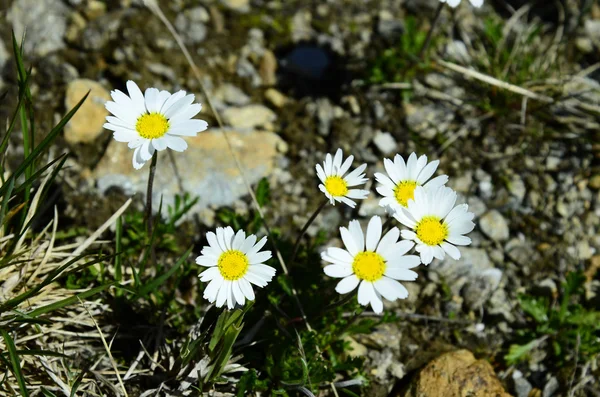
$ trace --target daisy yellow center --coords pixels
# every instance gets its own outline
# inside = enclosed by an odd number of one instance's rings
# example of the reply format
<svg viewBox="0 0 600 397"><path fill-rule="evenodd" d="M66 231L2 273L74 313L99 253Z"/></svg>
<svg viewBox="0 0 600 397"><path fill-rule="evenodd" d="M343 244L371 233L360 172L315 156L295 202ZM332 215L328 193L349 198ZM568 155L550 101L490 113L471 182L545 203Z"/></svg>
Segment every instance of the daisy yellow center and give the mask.
<svg viewBox="0 0 600 397"><path fill-rule="evenodd" d="M394 194L397 202L402 206L406 207L409 200L414 198L414 191L418 183L414 181L403 181L398 184L394 190Z"/></svg>
<svg viewBox="0 0 600 397"><path fill-rule="evenodd" d="M218 269L225 280L233 281L242 278L246 274L249 267L249 262L247 256L239 250L229 250L221 254L217 262Z"/></svg>
<svg viewBox="0 0 600 397"><path fill-rule="evenodd" d="M334 196L345 196L348 192L348 188L347 183L342 177L338 176L329 176L325 181L325 187L328 193Z"/></svg>
<svg viewBox="0 0 600 397"><path fill-rule="evenodd" d="M379 279L383 276L386 269L386 265L382 256L374 252L368 251L357 253L354 259L352 265L353 272L359 279L371 282L377 281Z"/></svg>
<svg viewBox="0 0 600 397"><path fill-rule="evenodd" d="M161 114L157 113L148 113L150 114L145 114L139 117L136 123L136 130L141 137L148 139L154 139L162 137L168 131L169 127L169 123L166 117Z"/></svg>
<svg viewBox="0 0 600 397"><path fill-rule="evenodd" d="M418 238L423 242L428 245L437 245L443 242L448 236L448 230L447 226L443 224L439 218L434 216L429 216L423 218L416 226L415 230Z"/></svg>

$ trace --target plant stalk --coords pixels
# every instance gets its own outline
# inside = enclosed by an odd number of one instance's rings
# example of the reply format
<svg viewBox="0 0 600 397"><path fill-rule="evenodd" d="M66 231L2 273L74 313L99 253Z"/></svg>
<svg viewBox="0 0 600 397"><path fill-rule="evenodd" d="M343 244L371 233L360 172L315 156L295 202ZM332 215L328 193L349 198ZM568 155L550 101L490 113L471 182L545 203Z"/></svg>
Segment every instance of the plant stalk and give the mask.
<svg viewBox="0 0 600 397"><path fill-rule="evenodd" d="M446 3L439 2L435 15L430 28L427 35L422 47L421 48L418 55L419 60L422 60L430 44L433 34L436 25L440 17L443 8Z"/></svg>
<svg viewBox="0 0 600 397"><path fill-rule="evenodd" d="M153 184L154 180L157 161L158 151L155 151L153 155L149 171L149 175L147 188L146 203L146 214L147 230L148 238L152 237L153 220L152 205L152 200Z"/></svg>
<svg viewBox="0 0 600 397"><path fill-rule="evenodd" d="M328 199L325 199L319 206L305 224L296 240L291 258L290 263L293 263L297 255L302 238L305 234L310 225L311 225L318 215L329 201Z"/></svg>

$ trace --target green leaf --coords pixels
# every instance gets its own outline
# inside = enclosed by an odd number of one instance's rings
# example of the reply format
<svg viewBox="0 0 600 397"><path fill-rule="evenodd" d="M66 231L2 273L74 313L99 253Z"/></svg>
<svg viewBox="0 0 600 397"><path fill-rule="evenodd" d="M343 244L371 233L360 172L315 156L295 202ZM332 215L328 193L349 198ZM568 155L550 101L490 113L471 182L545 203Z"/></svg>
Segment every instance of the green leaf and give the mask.
<svg viewBox="0 0 600 397"><path fill-rule="evenodd" d="M549 321L549 315L548 317L549 307L549 303L547 299L543 298L537 298L527 295L518 295L518 301L522 309L534 319L538 323L545 323Z"/></svg>
<svg viewBox="0 0 600 397"><path fill-rule="evenodd" d="M528 355L531 351L539 345L539 340L534 340L524 345L520 345L514 344L510 346L508 354L505 355L505 359L509 365L513 365L518 363L524 360Z"/></svg>
<svg viewBox="0 0 600 397"><path fill-rule="evenodd" d="M139 296L144 297L149 293L157 289L178 270L181 265L183 264L190 254L193 248L194 247L190 247L168 271L158 277L155 278L150 282L146 284L139 289Z"/></svg>
<svg viewBox="0 0 600 397"><path fill-rule="evenodd" d="M105 290L114 284L113 283L109 283L104 285L93 288L89 290L64 299L59 301L39 308L35 310L28 314L29 316L34 317L69 306L85 299Z"/></svg>
<svg viewBox="0 0 600 397"><path fill-rule="evenodd" d="M262 178L259 182L257 187L256 190L256 196L258 204L262 207L263 206L267 205L270 199L270 186L268 181L267 178Z"/></svg>
<svg viewBox="0 0 600 397"><path fill-rule="evenodd" d="M75 106L46 136L39 145L37 145L13 173L11 176L17 178L40 156L43 151L47 149L69 121L79 109L87 98L89 94L89 91ZM0 186L0 195L4 195L6 185Z"/></svg>
<svg viewBox="0 0 600 397"><path fill-rule="evenodd" d="M20 362L14 342L8 333L4 330L0 328L0 333L4 339L12 365L13 369L13 373L18 382L21 393L25 397L29 396L25 380L21 371Z"/></svg>

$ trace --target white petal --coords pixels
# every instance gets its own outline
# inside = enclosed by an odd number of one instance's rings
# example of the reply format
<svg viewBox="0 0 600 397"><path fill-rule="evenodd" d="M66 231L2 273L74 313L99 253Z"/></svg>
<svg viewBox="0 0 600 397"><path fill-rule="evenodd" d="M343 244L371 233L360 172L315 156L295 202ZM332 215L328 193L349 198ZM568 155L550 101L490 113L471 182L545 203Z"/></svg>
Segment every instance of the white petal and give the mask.
<svg viewBox="0 0 600 397"><path fill-rule="evenodd" d="M444 185L448 180L448 176L446 175L442 175L434 178L429 181L423 185L426 188L430 189L434 189Z"/></svg>
<svg viewBox="0 0 600 397"><path fill-rule="evenodd" d="M358 293L358 302L359 304L364 306L368 305L375 293L372 283L363 280L360 284L359 286Z"/></svg>
<svg viewBox="0 0 600 397"><path fill-rule="evenodd" d="M210 257L206 256L202 255L204 256L198 256L196 259L196 263L199 265L206 267L212 267L217 265L217 262L216 262L214 257Z"/></svg>
<svg viewBox="0 0 600 397"><path fill-rule="evenodd" d="M174 117L173 117L169 120L172 124L181 122L189 120L196 116L201 110L203 105L199 104L191 104L184 110L180 112Z"/></svg>
<svg viewBox="0 0 600 397"><path fill-rule="evenodd" d="M367 190L355 189L351 189L346 193L346 197L354 199L366 199L369 195L370 192Z"/></svg>
<svg viewBox="0 0 600 397"><path fill-rule="evenodd" d="M145 101L143 93L135 82L129 79L126 84L129 95L136 109L141 113L145 111Z"/></svg>
<svg viewBox="0 0 600 397"><path fill-rule="evenodd" d="M401 181L401 177L399 172L398 172L397 168L392 160L386 158L383 160L384 166L384 167L391 180L394 184L394 185L400 182Z"/></svg>
<svg viewBox="0 0 600 397"><path fill-rule="evenodd" d="M219 278L214 278L207 286L204 291L203 296L204 298L209 300L212 304L216 299L220 289L223 284L224 280L222 277L217 277Z"/></svg>
<svg viewBox="0 0 600 397"><path fill-rule="evenodd" d="M354 157L353 155L350 155L344 162L341 166L339 171L339 175L345 175L347 171L348 171L352 164Z"/></svg>
<svg viewBox="0 0 600 397"><path fill-rule="evenodd" d="M147 88L144 95L145 99L146 108L149 113L153 113L157 112L161 109L157 107L159 91L158 89L151 87L152 88Z"/></svg>
<svg viewBox="0 0 600 397"><path fill-rule="evenodd" d="M367 229L366 240L366 251L375 251L381 237L382 231L382 222L380 216L373 216L369 222Z"/></svg>
<svg viewBox="0 0 600 397"><path fill-rule="evenodd" d="M157 151L161 151L166 149L167 147L167 143L165 138L163 137L160 138L152 139L152 145Z"/></svg>
<svg viewBox="0 0 600 397"><path fill-rule="evenodd" d="M214 267L210 267L199 275L200 281L205 282L209 281L220 275L220 270L216 266Z"/></svg>
<svg viewBox="0 0 600 397"><path fill-rule="evenodd" d="M181 90L171 95L165 102L160 110L160 114L166 115L167 110L169 110L173 104L174 104L184 97L185 97L186 93L185 91Z"/></svg>
<svg viewBox="0 0 600 397"><path fill-rule="evenodd" d="M352 235L348 229L344 227L340 227L340 232L342 240L346 248L351 255L354 256L360 251L363 251L358 249L357 244L354 239Z"/></svg>
<svg viewBox="0 0 600 397"><path fill-rule="evenodd" d="M222 252L223 250L219 243L217 239L217 235L213 232L209 232L207 233L206 234L207 240L211 248L215 248Z"/></svg>
<svg viewBox="0 0 600 397"><path fill-rule="evenodd" d="M394 164L400 179L401 180L410 180L409 175L407 169L406 163L401 155L397 154L394 158Z"/></svg>
<svg viewBox="0 0 600 397"><path fill-rule="evenodd" d="M248 236L244 242L240 249L240 251L247 254L250 249L255 245L257 238L256 236L252 234L253 235Z"/></svg>
<svg viewBox="0 0 600 397"><path fill-rule="evenodd" d="M239 230L236 234L232 243L232 249L236 250L240 250L240 249L245 241L245 233L243 230Z"/></svg>
<svg viewBox="0 0 600 397"><path fill-rule="evenodd" d="M235 300L238 304L243 305L245 304L245 296L241 290L239 280L235 280L237 281L232 282L232 290Z"/></svg>
<svg viewBox="0 0 600 397"><path fill-rule="evenodd" d="M422 251L420 252L421 260L424 265L427 265L431 263L433 259L433 248L428 246L420 246L418 247L422 247Z"/></svg>
<svg viewBox="0 0 600 397"><path fill-rule="evenodd" d="M482 0L470 0L470 2L474 7L479 8L482 6L484 1Z"/></svg>
<svg viewBox="0 0 600 397"><path fill-rule="evenodd" d="M254 301L255 297L253 289L251 285L244 277L237 281L239 281L239 285L241 290L244 294L247 300Z"/></svg>
<svg viewBox="0 0 600 397"><path fill-rule="evenodd" d="M461 255L460 250L455 246L451 244L444 242L443 241L440 245L448 255L452 258L456 260L460 259Z"/></svg>
<svg viewBox="0 0 600 397"><path fill-rule="evenodd" d="M333 162L332 168L333 172L337 175L341 175L340 172L341 167L342 163L342 159L343 153L341 149L338 149L334 157Z"/></svg>
<svg viewBox="0 0 600 397"><path fill-rule="evenodd" d="M349 276L353 274L352 267L353 266L347 265L339 265L335 264L333 265L329 265L324 267L324 273L330 277L339 278L344 278Z"/></svg>
<svg viewBox="0 0 600 397"><path fill-rule="evenodd" d="M400 230L396 227L394 227L388 231L380 241L376 252L381 255L383 255L382 252L384 252L388 249L394 246L398 239L400 235Z"/></svg>
<svg viewBox="0 0 600 397"><path fill-rule="evenodd" d="M451 234L450 236L446 238L446 242L447 241L452 244L462 246L470 245L472 241L469 237L464 236L454 235Z"/></svg>
<svg viewBox="0 0 600 397"><path fill-rule="evenodd" d="M394 301L399 298L404 299L408 296L408 292L404 286L397 281L386 277L381 278L373 283L376 290L380 294L386 299L390 301Z"/></svg>
<svg viewBox="0 0 600 397"><path fill-rule="evenodd" d="M416 181L419 185L423 185L435 172L439 164L439 160L435 160L426 165L421 171L418 175Z"/></svg>
<svg viewBox="0 0 600 397"><path fill-rule="evenodd" d="M335 289L338 293L343 294L349 293L350 292L354 290L358 285L360 281L355 275L351 275L347 277L342 279L337 285Z"/></svg>
<svg viewBox="0 0 600 397"><path fill-rule="evenodd" d="M266 236L263 238L245 253L249 256L255 254L261 249L264 247L267 241L267 237Z"/></svg>
<svg viewBox="0 0 600 397"><path fill-rule="evenodd" d="M196 136L198 132L202 132L208 128L208 123L203 120L194 119L192 120L186 120L171 124L169 129L167 132L168 134L182 136Z"/></svg>
<svg viewBox="0 0 600 397"><path fill-rule="evenodd" d="M370 302L372 308L375 313L378 314L382 313L383 309L383 302L378 294L374 291Z"/></svg>
<svg viewBox="0 0 600 397"><path fill-rule="evenodd" d="M106 109L118 118L130 125L135 125L137 121L139 114L128 110L128 108L123 107L115 102L109 101L105 103Z"/></svg>
<svg viewBox="0 0 600 397"><path fill-rule="evenodd" d="M421 263L421 257L414 255L406 255L387 261L387 268L395 268L410 269L419 266Z"/></svg>
<svg viewBox="0 0 600 397"><path fill-rule="evenodd" d="M138 146L134 151L132 161L133 167L136 169L141 169L145 163L146 161L141 158L140 156L140 152L141 146Z"/></svg>
<svg viewBox="0 0 600 397"><path fill-rule="evenodd" d="M139 138L139 136L135 131L120 129L119 130L115 130L113 133L113 137L116 141L121 142L129 142L131 141ZM105 123L105 127L106 129L106 125Z"/></svg>
<svg viewBox="0 0 600 397"><path fill-rule="evenodd" d="M193 103L195 97L193 94L189 94L180 99L171 106L164 114L167 119L176 118L181 113L185 112L189 106Z"/></svg>
<svg viewBox="0 0 600 397"><path fill-rule="evenodd" d="M230 285L231 281L228 280L224 280L218 292L216 302L216 306L220 308L224 305L227 300L228 288L229 284Z"/></svg>
<svg viewBox="0 0 600 397"><path fill-rule="evenodd" d="M352 264L353 260L353 256L347 251L340 248L335 247L331 247L326 250L327 255L341 262L348 264Z"/></svg>
<svg viewBox="0 0 600 397"><path fill-rule="evenodd" d="M348 229L354 241L359 252L364 250L365 242L365 238L362 229L358 220L353 220L349 222L349 227Z"/></svg>
<svg viewBox="0 0 600 397"><path fill-rule="evenodd" d="M166 139L167 145L169 148L178 152L182 152L187 149L188 145L187 145L186 141L179 137L173 136L171 136L167 134L163 137Z"/></svg>
<svg viewBox="0 0 600 397"><path fill-rule="evenodd" d="M249 263L252 265L257 264L261 264L265 262L271 258L272 256L270 251L265 251L249 256L248 255Z"/></svg>
<svg viewBox="0 0 600 397"><path fill-rule="evenodd" d="M314 167L316 168L317 175L321 182L325 183L327 176L326 176L324 171L320 164L318 164ZM325 187L322 185L321 185L321 186Z"/></svg>
<svg viewBox="0 0 600 397"><path fill-rule="evenodd" d="M414 271L398 267L387 267L385 272L385 276L396 280L409 281L413 281L418 278L418 274ZM419 262L420 264L420 259Z"/></svg>

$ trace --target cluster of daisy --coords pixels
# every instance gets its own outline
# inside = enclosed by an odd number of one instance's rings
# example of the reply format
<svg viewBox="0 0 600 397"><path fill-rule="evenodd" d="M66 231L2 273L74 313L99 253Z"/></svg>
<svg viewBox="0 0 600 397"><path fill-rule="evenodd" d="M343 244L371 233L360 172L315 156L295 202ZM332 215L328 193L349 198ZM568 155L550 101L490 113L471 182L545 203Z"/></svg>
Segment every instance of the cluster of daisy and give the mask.
<svg viewBox="0 0 600 397"><path fill-rule="evenodd" d="M419 157L413 152L406 161L399 155L383 161L386 174L376 172L375 177L379 185L376 189L382 197L379 204L405 228L402 232L395 226L384 234L381 218L377 216L371 217L365 234L357 220L352 220L347 228L341 226L340 233L345 249L330 247L322 255L322 259L330 264L323 269L328 276L343 279L337 284L336 291L342 294L352 292L358 285L358 302L362 305L370 305L377 314L383 310L383 298L393 301L406 298L409 291L398 281L414 281L418 276L412 269L422 263L428 265L434 258L443 259L447 253L452 259L459 259L461 255L457 246L469 245L472 241L464 235L474 229L474 213L468 212L467 204L456 205L457 194L445 185L449 177L443 175L432 178L439 164L438 160L429 162L425 154ZM338 150L335 156L327 155L323 167L317 165L317 174L322 183L319 187L332 203L343 202L354 208L355 202L351 199L365 199L369 191L348 188L365 183L365 164L346 175L352 156L342 163L342 151ZM413 248L419 255L407 255Z"/></svg>
<svg viewBox="0 0 600 397"><path fill-rule="evenodd" d="M432 178L440 161L428 162L427 157L412 153L406 161L399 154L392 160L384 159L385 174L375 173L379 185L376 190L382 197L379 204L405 228L402 232L396 225L384 233L382 221L377 215L371 218L364 233L358 220L352 220L347 227L339 228L345 249L329 246L322 255L322 259L330 264L324 267L325 275L343 279L336 285L336 291L343 295L358 288L358 302L362 305L370 305L377 314L383 310L383 298L392 301L406 298L409 291L398 281L414 281L418 276L412 269L422 264L428 265L434 258L443 259L446 254L457 260L461 254L457 246L469 245L471 240L464 235L474 229L474 214L469 212L466 204L455 205L457 194L445 185L449 178L443 175ZM126 83L128 95L118 90L111 91L112 101L106 102L106 108L113 114L107 117L105 128L111 130L116 141L126 142L133 151L133 167L139 169L159 151L169 148L176 151L184 151L188 145L182 137L194 136L208 127L206 121L193 119L201 110L201 104L194 104L194 95L181 91L173 94L150 87L143 93L132 80ZM271 251L261 251L267 241L266 236L259 241L255 235L246 236L243 230L235 231L229 226L206 234L208 245L204 247L195 263L208 268L200 274L200 280L208 283L203 296L218 307L226 306L231 309L255 298L253 286L265 287L275 275L275 269L265 264L271 257ZM322 165L316 165L317 175L321 182L319 187L331 204L342 203L354 208L357 200L367 198L369 191L357 187L366 184L366 163L351 171L354 156L344 159L340 148L334 155L327 154ZM419 255L408 254L413 248Z"/></svg>

